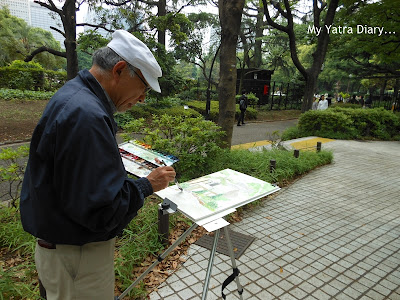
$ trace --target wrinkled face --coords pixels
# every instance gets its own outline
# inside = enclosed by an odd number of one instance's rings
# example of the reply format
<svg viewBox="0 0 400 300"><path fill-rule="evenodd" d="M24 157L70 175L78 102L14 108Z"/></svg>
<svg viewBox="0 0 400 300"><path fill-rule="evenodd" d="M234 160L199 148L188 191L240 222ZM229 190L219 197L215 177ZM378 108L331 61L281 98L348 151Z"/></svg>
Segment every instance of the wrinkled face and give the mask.
<svg viewBox="0 0 400 300"><path fill-rule="evenodd" d="M143 77L139 69L135 77L131 77L129 69L127 65L125 66L116 72L117 80L115 85L113 91L112 99L116 107L118 112L123 112L129 109L138 102L143 103L145 99L146 95L147 87L141 78Z"/></svg>

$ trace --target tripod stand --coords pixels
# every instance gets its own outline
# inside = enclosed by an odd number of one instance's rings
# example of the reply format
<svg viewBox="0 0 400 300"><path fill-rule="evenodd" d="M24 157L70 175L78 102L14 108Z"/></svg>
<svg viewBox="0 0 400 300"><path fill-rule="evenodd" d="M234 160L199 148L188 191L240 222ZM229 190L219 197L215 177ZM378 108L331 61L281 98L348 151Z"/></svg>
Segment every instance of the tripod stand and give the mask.
<svg viewBox="0 0 400 300"><path fill-rule="evenodd" d="M158 257L156 261L146 269L146 271L139 276L120 296L116 296L114 300L119 300L126 296L132 288L138 284L144 277L156 267L158 263L165 259L171 251L177 247L181 242L185 240L198 225L195 222L191 227L184 232L169 248ZM239 272L238 268L237 268L232 245L227 227L225 225L224 231L231 260L233 272L225 281L222 286L222 296L225 300L225 296L223 292L224 288L231 282L236 279L236 282L240 299L244 299L242 297L243 289L240 283L238 278ZM215 233L213 244L212 248L210 252L210 256L205 280L205 283L203 287L202 300L206 299L209 287L209 282L211 274L214 259L220 234L220 229L217 229ZM163 210L167 211L171 207L163 205Z"/></svg>

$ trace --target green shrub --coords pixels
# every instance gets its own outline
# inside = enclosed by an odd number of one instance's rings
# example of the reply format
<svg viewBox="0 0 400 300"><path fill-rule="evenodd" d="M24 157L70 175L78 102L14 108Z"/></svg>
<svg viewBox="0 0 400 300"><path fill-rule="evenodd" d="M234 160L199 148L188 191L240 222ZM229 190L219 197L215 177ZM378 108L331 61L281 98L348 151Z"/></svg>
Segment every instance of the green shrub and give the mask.
<svg viewBox="0 0 400 300"><path fill-rule="evenodd" d="M137 120L127 123L123 130L129 133L140 133L145 135L144 142L150 145L155 149L161 150L174 155L180 159L176 166L178 173L184 172L186 176L192 178L193 174L205 170L205 162L208 157L213 157L221 149L218 145L220 139L224 134L216 124L210 121L206 121L201 117L194 118L179 116L174 116L165 114L160 116L154 116L150 123L146 124L144 119Z"/></svg>
<svg viewBox="0 0 400 300"><path fill-rule="evenodd" d="M66 83L67 79L67 72L63 71L62 71L45 70L44 75L45 78L44 83L43 90L48 91L56 91L60 88Z"/></svg>
<svg viewBox="0 0 400 300"><path fill-rule="evenodd" d="M50 92L34 91L26 90L24 91L16 89L0 89L0 99L9 100L49 100L54 94L54 92Z"/></svg>
<svg viewBox="0 0 400 300"><path fill-rule="evenodd" d="M248 101L248 105L250 105L254 107L257 103L258 104L259 99L255 94L250 92L251 93L246 94ZM238 103L239 105L239 100L242 95L236 95L235 97L237 105Z"/></svg>
<svg viewBox="0 0 400 300"><path fill-rule="evenodd" d="M303 136L298 126L294 126L288 128L282 133L281 138L283 141L295 139L302 137L304 137Z"/></svg>
<svg viewBox="0 0 400 300"><path fill-rule="evenodd" d="M298 124L299 130L303 133L307 135L313 135L333 138L346 139L351 139L356 137L356 131L352 125L353 123L350 117L345 114L340 112L336 112L332 110L328 109L323 111L308 111L300 116Z"/></svg>
<svg viewBox="0 0 400 300"><path fill-rule="evenodd" d="M9 66L0 68L0 87L2 88L24 90L41 90L54 91L61 87L66 82L66 72L60 72L48 70L44 70L40 64L32 62L25 62L16 60Z"/></svg>
<svg viewBox="0 0 400 300"><path fill-rule="evenodd" d="M290 128L283 133L283 139L287 139L299 137L316 135L321 137L341 139L367 139L398 140L400 137L400 120L399 116L381 108L371 109L334 107L324 111L308 111L300 116L297 129Z"/></svg>
<svg viewBox="0 0 400 300"><path fill-rule="evenodd" d="M303 174L318 166L331 163L334 155L328 151L322 151L318 153L309 151L302 151L299 158L295 158L292 151L288 151L279 149L265 150L258 152L253 152L246 150L229 150L225 149L215 153L215 157L208 157L205 161L206 173L198 172L195 177L198 177L228 168L241 172L271 183L276 183L279 185L283 185L295 177ZM271 158L276 161L276 168L274 172L269 172L269 166Z"/></svg>
<svg viewBox="0 0 400 300"><path fill-rule="evenodd" d="M118 113L114 115L115 120L120 128L124 128L125 125L130 122L142 118L147 120L151 120L155 116L159 116L165 114L174 116L193 117L198 117L201 115L193 109L185 109L184 106L179 106L171 107L168 105L164 105L164 108L160 109L155 108L153 103L152 105L147 104L137 104L127 111L123 113Z"/></svg>
<svg viewBox="0 0 400 300"><path fill-rule="evenodd" d="M25 146L20 147L16 148L9 147L0 149L0 183L3 185L8 185L7 189L8 193L1 195L0 201L7 200L11 200L12 205L16 207L16 202L19 198L20 190L24 175L25 168L25 164L24 159L28 156L29 152L29 147ZM5 196L8 197L5 199L1 199Z"/></svg>
<svg viewBox="0 0 400 300"><path fill-rule="evenodd" d="M159 109L166 108L168 108L176 106L183 106L185 103L185 101L179 98L171 97L165 97L161 99L153 98L146 98L146 105Z"/></svg>

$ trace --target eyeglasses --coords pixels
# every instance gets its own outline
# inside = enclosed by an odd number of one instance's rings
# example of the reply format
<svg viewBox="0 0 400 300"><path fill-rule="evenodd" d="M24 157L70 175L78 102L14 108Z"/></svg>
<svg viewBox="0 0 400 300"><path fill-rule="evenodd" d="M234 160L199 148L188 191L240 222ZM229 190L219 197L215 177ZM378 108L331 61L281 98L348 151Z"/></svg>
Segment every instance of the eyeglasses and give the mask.
<svg viewBox="0 0 400 300"><path fill-rule="evenodd" d="M134 70L133 70L134 72L139 78L143 83L144 84L146 88L145 87L145 92L146 94L152 89L151 86L149 86L141 76Z"/></svg>

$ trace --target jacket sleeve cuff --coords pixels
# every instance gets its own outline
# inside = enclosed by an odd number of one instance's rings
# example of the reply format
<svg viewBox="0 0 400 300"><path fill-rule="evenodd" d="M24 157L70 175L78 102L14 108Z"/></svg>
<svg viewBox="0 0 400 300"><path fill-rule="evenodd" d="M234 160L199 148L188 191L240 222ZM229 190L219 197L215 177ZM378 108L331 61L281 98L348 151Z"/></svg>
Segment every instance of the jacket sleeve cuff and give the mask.
<svg viewBox="0 0 400 300"><path fill-rule="evenodd" d="M138 186L145 198L153 194L153 189L151 184L149 180L145 177L141 178L140 178L136 180L135 181L136 185Z"/></svg>

